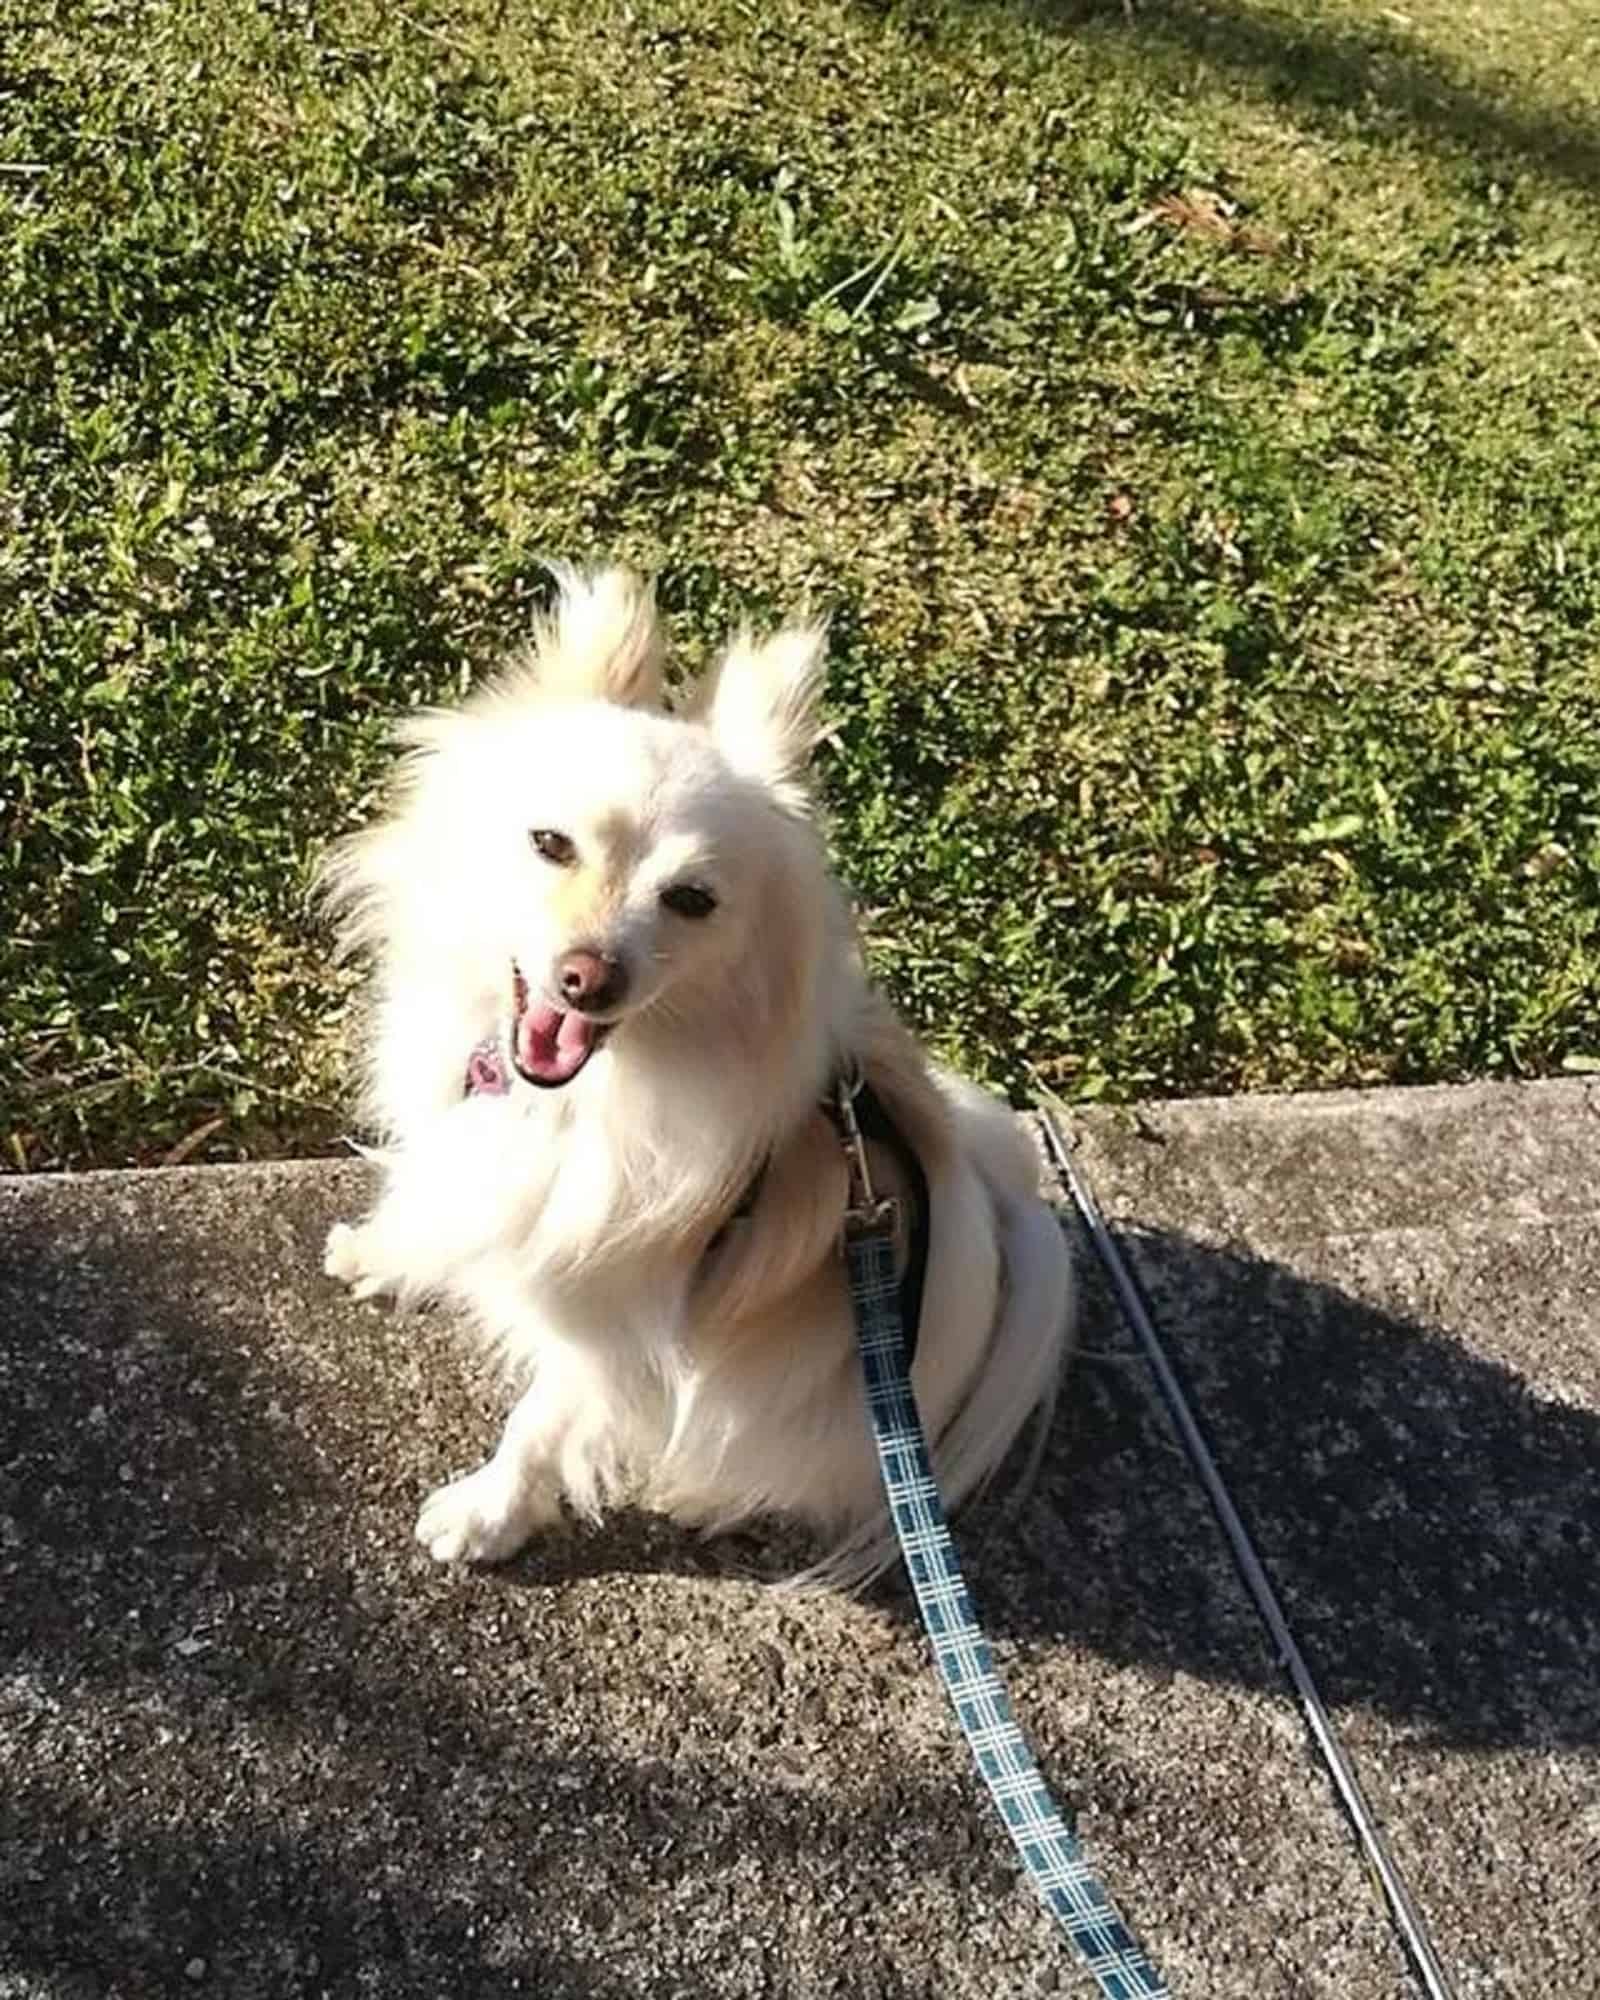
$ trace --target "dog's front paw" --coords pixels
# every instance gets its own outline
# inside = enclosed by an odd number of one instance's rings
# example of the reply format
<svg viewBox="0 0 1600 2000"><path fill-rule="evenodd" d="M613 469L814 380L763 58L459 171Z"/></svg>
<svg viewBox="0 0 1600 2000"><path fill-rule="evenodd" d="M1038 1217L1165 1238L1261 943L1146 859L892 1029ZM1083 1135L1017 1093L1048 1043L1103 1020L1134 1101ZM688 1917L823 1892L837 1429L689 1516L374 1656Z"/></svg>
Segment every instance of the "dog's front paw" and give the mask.
<svg viewBox="0 0 1600 2000"><path fill-rule="evenodd" d="M326 1275L347 1285L358 1300L371 1298L383 1289L383 1282L371 1266L367 1243L368 1231L363 1227L338 1222L330 1229L325 1245L323 1268Z"/></svg>
<svg viewBox="0 0 1600 2000"><path fill-rule="evenodd" d="M492 1460L471 1474L434 1491L423 1504L416 1526L416 1538L438 1562L499 1563L514 1554L542 1521L555 1519L559 1510L551 1497Z"/></svg>

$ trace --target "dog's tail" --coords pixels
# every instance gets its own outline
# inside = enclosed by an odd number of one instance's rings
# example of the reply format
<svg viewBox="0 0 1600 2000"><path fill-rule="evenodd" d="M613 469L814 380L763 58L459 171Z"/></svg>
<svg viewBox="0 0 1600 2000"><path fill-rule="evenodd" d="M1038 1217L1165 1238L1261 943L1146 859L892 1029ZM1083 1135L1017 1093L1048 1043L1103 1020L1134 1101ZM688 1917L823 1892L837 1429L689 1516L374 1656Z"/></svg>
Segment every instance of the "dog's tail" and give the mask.
<svg viewBox="0 0 1600 2000"><path fill-rule="evenodd" d="M1042 1452L1072 1334L1071 1254L1058 1220L1038 1192L1039 1161L1030 1142L1011 1115L986 1099L960 1108L978 1145L979 1165L995 1209L1004 1266L1004 1291L996 1329L972 1390L934 1449L935 1469L947 1507L952 1511L993 1477L1030 1418L1039 1412L1038 1439L1019 1483L1030 1484Z"/></svg>

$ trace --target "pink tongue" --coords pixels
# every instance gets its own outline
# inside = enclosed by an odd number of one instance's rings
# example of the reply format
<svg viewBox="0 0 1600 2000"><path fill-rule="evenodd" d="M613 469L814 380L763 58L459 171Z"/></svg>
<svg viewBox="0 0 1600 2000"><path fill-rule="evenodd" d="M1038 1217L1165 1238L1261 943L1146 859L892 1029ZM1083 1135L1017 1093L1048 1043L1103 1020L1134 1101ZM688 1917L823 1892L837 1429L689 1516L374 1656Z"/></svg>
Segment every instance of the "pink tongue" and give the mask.
<svg viewBox="0 0 1600 2000"><path fill-rule="evenodd" d="M541 1085L559 1085L568 1082L579 1071L593 1050L597 1026L584 1016L541 1003L527 1007L518 1020L516 1030L516 1056L522 1070Z"/></svg>

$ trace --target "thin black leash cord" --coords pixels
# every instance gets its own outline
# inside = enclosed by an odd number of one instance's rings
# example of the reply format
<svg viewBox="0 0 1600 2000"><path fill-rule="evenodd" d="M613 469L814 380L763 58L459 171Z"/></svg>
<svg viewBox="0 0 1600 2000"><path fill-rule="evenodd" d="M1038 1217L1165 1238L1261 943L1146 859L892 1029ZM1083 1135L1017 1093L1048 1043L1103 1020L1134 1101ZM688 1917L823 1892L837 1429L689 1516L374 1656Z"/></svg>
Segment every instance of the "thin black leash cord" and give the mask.
<svg viewBox="0 0 1600 2000"><path fill-rule="evenodd" d="M1076 1169L1056 1118L1049 1108L1037 1112L1055 1173L1067 1189L1155 1377L1159 1393L1205 1491L1239 1573L1292 1684L1317 1750L1382 1889L1401 1942L1430 2000L1457 2000L1422 1916L1361 1789L1354 1767L1338 1738L1310 1669L1290 1628L1276 1590L1226 1486L1201 1425L1160 1336L1148 1300L1082 1175Z"/></svg>

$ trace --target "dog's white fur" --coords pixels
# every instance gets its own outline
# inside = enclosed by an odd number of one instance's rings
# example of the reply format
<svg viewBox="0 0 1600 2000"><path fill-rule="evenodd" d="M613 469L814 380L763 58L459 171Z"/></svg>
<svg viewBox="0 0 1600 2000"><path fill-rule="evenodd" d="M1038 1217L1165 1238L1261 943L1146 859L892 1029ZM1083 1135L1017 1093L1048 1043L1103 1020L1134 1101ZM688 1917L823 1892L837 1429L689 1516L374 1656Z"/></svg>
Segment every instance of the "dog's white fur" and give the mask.
<svg viewBox="0 0 1600 2000"><path fill-rule="evenodd" d="M1032 1411L1051 1398L1069 1327L1069 1262L1026 1141L1001 1105L931 1067L864 975L851 924L809 815L804 773L816 735L825 641L815 626L738 639L679 714L666 711L653 600L625 571L584 576L562 571L560 602L521 662L458 709L413 719L394 812L333 852L323 881L344 914L344 942L375 965L366 1108L382 1135L383 1193L369 1218L331 1232L326 1268L362 1295L445 1296L467 1307L523 1389L492 1459L426 1500L416 1534L438 1559L504 1559L565 1501L586 1516L623 1497L712 1528L771 1512L801 1517L830 1540L832 1576L862 1576L884 1559L884 1519L838 1246L847 1185L841 1145L819 1106L841 1063L858 1061L919 1156L929 1183L931 1248L914 1383L948 1501L957 1502L992 1471ZM514 963L547 995L561 954L581 944L625 960L633 983L608 1040L565 1087L464 1095L469 1052L505 1029ZM688 878L716 895L716 910L697 922L662 907L661 888ZM572 866L554 866L529 847L530 828L559 829L577 846ZM872 1149L879 1183L905 1195L893 1156ZM768 1165L752 1214L728 1221L764 1161Z"/></svg>

